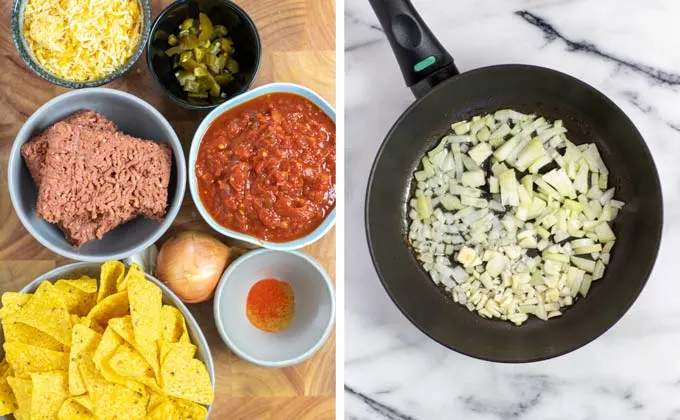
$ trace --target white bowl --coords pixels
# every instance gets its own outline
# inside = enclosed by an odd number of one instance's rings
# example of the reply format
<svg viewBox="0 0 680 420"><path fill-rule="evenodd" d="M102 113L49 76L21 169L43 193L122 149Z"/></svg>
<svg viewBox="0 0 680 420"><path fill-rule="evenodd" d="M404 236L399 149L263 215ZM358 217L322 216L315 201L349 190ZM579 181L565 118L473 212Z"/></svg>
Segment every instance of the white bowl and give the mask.
<svg viewBox="0 0 680 420"><path fill-rule="evenodd" d="M268 367L286 367L302 362L319 350L328 338L333 328L335 313L335 303L334 288L330 278L321 265L305 253L298 251L281 251L261 249L247 253L232 263L224 273L216 289L214 300L214 314L217 328L223 340L236 355L253 364ZM254 327L246 316L246 302L249 290L256 282L266 278L274 278L287 282L292 286L295 302L295 313L292 323L283 331L276 333L265 332Z"/></svg>
<svg viewBox="0 0 680 420"><path fill-rule="evenodd" d="M292 250L301 248L315 242L328 232L335 223L336 209L332 210L315 230L303 237L282 243L266 241L261 240L252 236L223 227L214 219L203 205L199 196L195 168L199 148L205 134L211 123L220 115L237 106L263 95L279 92L293 93L303 97L315 104L335 122L336 118L335 111L330 104L310 89L292 83L271 83L251 90L223 103L210 112L204 119L194 134L190 150L188 162L188 177L190 190L193 201L204 220L216 231L226 236L265 248L279 250Z"/></svg>

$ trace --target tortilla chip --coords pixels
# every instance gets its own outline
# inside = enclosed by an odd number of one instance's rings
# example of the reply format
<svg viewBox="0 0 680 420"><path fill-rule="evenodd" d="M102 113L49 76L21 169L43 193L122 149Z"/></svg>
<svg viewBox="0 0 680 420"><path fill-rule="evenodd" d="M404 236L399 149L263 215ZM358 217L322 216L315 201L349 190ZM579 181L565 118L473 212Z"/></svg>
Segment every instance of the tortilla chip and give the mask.
<svg viewBox="0 0 680 420"><path fill-rule="evenodd" d="M5 351L7 360L9 364L14 371L16 376L23 378L27 378L27 374L31 372L42 372L55 370L68 371L68 353L54 351L22 343L14 342L16 343L4 343L3 347Z"/></svg>
<svg viewBox="0 0 680 420"><path fill-rule="evenodd" d="M109 327L111 328L130 345L141 354L156 374L156 377L159 378L159 371L158 354L156 346L154 345L149 348L142 347L136 343L131 318L131 316L126 316L121 318L114 318L109 321Z"/></svg>
<svg viewBox="0 0 680 420"><path fill-rule="evenodd" d="M68 388L71 395L80 395L86 393L87 390L80 374L79 366L82 358L86 354L92 354L97 348L101 339L101 335L83 325L78 324L73 327L72 334L72 343L70 351L68 376Z"/></svg>
<svg viewBox="0 0 680 420"><path fill-rule="evenodd" d="M162 301L162 292L158 286L144 278L143 272L139 275L130 275L134 268L139 267L133 264L128 275L127 285L128 289L130 308L130 313L133 324L133 329L136 342L141 346L145 348L149 348L155 345L155 342L161 337Z"/></svg>
<svg viewBox="0 0 680 420"><path fill-rule="evenodd" d="M14 316L10 316L3 319L2 324L3 331L5 338L5 342L16 342L34 345L34 346L56 351L61 351L64 349L64 345L49 335L35 328L20 322L16 322Z"/></svg>
<svg viewBox="0 0 680 420"><path fill-rule="evenodd" d="M74 287L87 294L97 294L97 280L88 276L81 276L81 278L73 280L66 279L57 281L57 284L62 282Z"/></svg>
<svg viewBox="0 0 680 420"><path fill-rule="evenodd" d="M92 411L92 403L90 398L89 395L81 395L83 396L72 397L72 399L84 407L91 411Z"/></svg>
<svg viewBox="0 0 680 420"><path fill-rule="evenodd" d="M71 314L75 314L81 316L86 316L96 303L96 293L86 293L79 288L72 285L69 280L60 280L55 283L54 290L62 300L67 310Z"/></svg>
<svg viewBox="0 0 680 420"><path fill-rule="evenodd" d="M128 283L131 278L145 279L145 275L143 271L139 265L135 263L133 263L128 270L128 271L124 278L120 279L117 284L117 290L120 292L128 289Z"/></svg>
<svg viewBox="0 0 680 420"><path fill-rule="evenodd" d="M32 385L31 412L31 419L53 419L57 417L58 412L65 400L69 397L68 386L68 374L64 371L53 371L55 372L31 373Z"/></svg>
<svg viewBox="0 0 680 420"><path fill-rule="evenodd" d="M69 398L64 402L59 410L57 417L60 420L94 420L95 418L92 412L86 407L80 403L80 401L75 398Z"/></svg>
<svg viewBox="0 0 680 420"><path fill-rule="evenodd" d="M149 401L147 405L147 411L150 413L157 407L164 402L168 400L168 399L164 394L157 392L153 391L149 393Z"/></svg>
<svg viewBox="0 0 680 420"><path fill-rule="evenodd" d="M84 352L79 365L79 371L91 400L93 400L93 396L97 390L107 385L108 381L102 376L95 366L93 360L93 352Z"/></svg>
<svg viewBox="0 0 680 420"><path fill-rule="evenodd" d="M123 377L114 372L109 365L109 361L117 348L125 343L125 340L118 335L112 328L106 328L103 336L93 356L93 361L96 367L107 381L119 384L127 387L139 393L144 393L144 386L138 382L128 378Z"/></svg>
<svg viewBox="0 0 680 420"><path fill-rule="evenodd" d="M43 282L38 288L35 293L15 315L15 320L33 327L49 335L65 345L70 346L71 332L70 318L68 313L58 294L54 292L53 287L50 282Z"/></svg>
<svg viewBox="0 0 680 420"><path fill-rule="evenodd" d="M106 328L93 357L93 360L96 367L101 370L104 361L108 361L115 351L118 346L122 345L125 341L111 328Z"/></svg>
<svg viewBox="0 0 680 420"><path fill-rule="evenodd" d="M81 325L85 326L89 328L92 326L92 321L84 315L83 317L73 314L70 315L71 323L72 327L76 325Z"/></svg>
<svg viewBox="0 0 680 420"><path fill-rule="evenodd" d="M13 373L8 364L4 358L0 364L0 417L14 412L18 408L17 403L12 390L8 383L7 378Z"/></svg>
<svg viewBox="0 0 680 420"><path fill-rule="evenodd" d="M180 341L185 334L188 340L188 334L184 318L181 313L177 308L167 305L163 305L161 311L161 340L171 343Z"/></svg>
<svg viewBox="0 0 680 420"><path fill-rule="evenodd" d="M173 420L178 418L176 413L174 404L171 401L167 400L162 402L158 405L151 411L149 413L146 418L148 420Z"/></svg>
<svg viewBox="0 0 680 420"><path fill-rule="evenodd" d="M14 395L18 407L14 414L15 418L18 420L31 420L32 381L29 379L25 379L14 377L8 377L7 381Z"/></svg>
<svg viewBox="0 0 680 420"><path fill-rule="evenodd" d="M97 304L107 297L116 293L117 289L117 285L123 278L125 270L125 266L119 261L110 261L102 264L100 271L100 283L97 298Z"/></svg>
<svg viewBox="0 0 680 420"><path fill-rule="evenodd" d="M147 415L146 408L148 400L148 396L137 393L123 386L116 384L109 384L96 390L92 398L94 413L96 417L103 420L122 419L142 419ZM120 415L124 412L124 417Z"/></svg>
<svg viewBox="0 0 680 420"><path fill-rule="evenodd" d="M28 294L11 292L7 292L2 294L1 300L2 304L2 308L0 310L0 318L4 319L5 318L10 315L17 312L24 306L33 295L34 294Z"/></svg>
<svg viewBox="0 0 680 420"><path fill-rule="evenodd" d="M101 374L108 382L121 385L140 394L144 394L146 392L145 388L145 384L141 383L134 379L128 378L121 376L112 370L108 362L105 362L100 371ZM157 384L155 388L158 388ZM153 382L155 383L155 379Z"/></svg>
<svg viewBox="0 0 680 420"><path fill-rule="evenodd" d="M169 344L170 348L167 353L161 367L161 382L165 393L173 397L184 399L198 403L207 405L211 404L214 398L214 392L207 369L201 361L188 357L191 349L185 343Z"/></svg>
<svg viewBox="0 0 680 420"><path fill-rule="evenodd" d="M189 420L205 420L207 417L207 409L203 406L190 401L179 399L171 399L172 402L175 408L175 411L178 419Z"/></svg>
<svg viewBox="0 0 680 420"><path fill-rule="evenodd" d="M124 418L129 419L134 419L143 418L146 413L147 395L138 393L122 385L111 383L105 380L94 365L92 353L89 357L85 357L80 367L80 371L92 402L92 411L97 418L104 419ZM125 413L125 417L121 417L121 413Z"/></svg>
<svg viewBox="0 0 680 420"><path fill-rule="evenodd" d="M155 379L155 374L153 370L141 354L125 343L117 348L109 361L109 365L114 372L121 376L139 380L147 378Z"/></svg>
<svg viewBox="0 0 680 420"><path fill-rule="evenodd" d="M129 303L127 290L108 296L94 306L87 316L93 323L103 327L107 324L110 319L124 316L129 313Z"/></svg>

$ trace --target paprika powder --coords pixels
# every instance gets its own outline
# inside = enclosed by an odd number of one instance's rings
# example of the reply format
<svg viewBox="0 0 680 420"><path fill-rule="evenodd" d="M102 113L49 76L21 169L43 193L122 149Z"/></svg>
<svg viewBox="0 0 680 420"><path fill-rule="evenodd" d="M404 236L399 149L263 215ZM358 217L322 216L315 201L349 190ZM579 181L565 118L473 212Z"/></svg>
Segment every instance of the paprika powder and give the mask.
<svg viewBox="0 0 680 420"><path fill-rule="evenodd" d="M287 282L278 280L273 278L269 278L258 281L254 284L249 291L246 304L246 315L250 322L258 329L268 332L278 332L284 329L292 322L294 315L294 297L292 288Z"/></svg>

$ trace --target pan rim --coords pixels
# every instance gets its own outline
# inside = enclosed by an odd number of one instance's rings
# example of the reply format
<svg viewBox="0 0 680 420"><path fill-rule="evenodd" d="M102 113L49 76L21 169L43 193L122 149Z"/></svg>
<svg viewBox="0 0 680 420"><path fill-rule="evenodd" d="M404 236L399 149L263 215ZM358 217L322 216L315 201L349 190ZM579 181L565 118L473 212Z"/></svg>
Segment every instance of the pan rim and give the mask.
<svg viewBox="0 0 680 420"><path fill-rule="evenodd" d="M444 81L426 94L416 100L405 109L389 130L382 141L373 161L369 175L365 196L364 207L364 228L368 244L369 252L373 266L383 287L392 301L399 310L412 324L429 338L448 349L479 360L510 364L536 362L556 358L580 349L603 335L621 320L632 307L637 300L648 281L656 264L661 244L664 221L663 194L657 166L644 138L628 115L606 95L587 83L571 75L546 67L524 64L499 64L470 70ZM451 83L462 83L466 78L487 72L500 70L541 71L546 73L563 77L599 97L603 102L617 110L629 121L644 151L644 156L651 166L654 182L652 186L659 198L658 216L659 222L657 229L653 233L654 251L651 259L646 265L643 278L632 292L629 300L620 310L615 313L614 321L602 328L598 328L590 338L571 346L567 346L559 351L528 358L498 357L481 356L465 350L456 345L446 344L432 333L426 330L407 310L396 298L380 268L380 264L377 260L369 224L370 202L377 165L386 149L388 142L408 115L436 91Z"/></svg>

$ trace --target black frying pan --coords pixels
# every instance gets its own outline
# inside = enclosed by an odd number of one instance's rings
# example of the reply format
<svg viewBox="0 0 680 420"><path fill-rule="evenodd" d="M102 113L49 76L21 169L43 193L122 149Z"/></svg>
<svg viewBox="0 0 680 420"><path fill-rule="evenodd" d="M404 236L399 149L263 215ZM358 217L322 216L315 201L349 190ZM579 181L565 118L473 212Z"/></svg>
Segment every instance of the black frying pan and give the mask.
<svg viewBox="0 0 680 420"><path fill-rule="evenodd" d="M657 171L645 142L631 121L612 101L592 87L568 75L549 69L526 65L501 65L482 68L459 74L451 57L431 33L408 0L370 0L396 56L407 84L418 99L403 114L389 131L375 159L369 180L366 202L366 230L372 258L380 278L390 297L411 322L432 338L450 349L481 359L506 362L525 362L551 358L579 348L599 336L620 319L633 303L646 283L656 258L662 232L662 198ZM617 197L627 203L616 220L614 227L617 239L605 277L594 284L587 298L579 300L561 316L546 322L532 318L520 327L502 321L486 320L457 304L433 283L417 261L407 242L407 203L412 191L412 177L424 153L432 148L450 128L450 124L483 113L490 113L503 108L512 108L525 113L534 113L553 120L562 119L569 132L569 138L576 143L596 142L610 173L610 184L616 187Z"/></svg>

